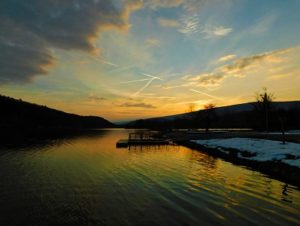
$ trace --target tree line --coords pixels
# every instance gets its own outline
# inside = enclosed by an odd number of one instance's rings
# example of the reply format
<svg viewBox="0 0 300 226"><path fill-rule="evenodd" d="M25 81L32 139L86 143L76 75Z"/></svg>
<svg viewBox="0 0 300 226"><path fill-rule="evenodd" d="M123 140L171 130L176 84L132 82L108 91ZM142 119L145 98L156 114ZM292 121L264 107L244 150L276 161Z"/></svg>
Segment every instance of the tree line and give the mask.
<svg viewBox="0 0 300 226"><path fill-rule="evenodd" d="M91 116L82 116L68 113L54 109L48 108L48 107L22 101L20 98L19 100L9 97L0 95L0 128L3 130L1 131L16 128L32 129L55 128L68 128L72 129L87 128L94 128L113 127L114 125L108 121L103 118L99 117Z"/></svg>
<svg viewBox="0 0 300 226"><path fill-rule="evenodd" d="M128 125L128 127L161 129L177 129L181 128L194 129L203 129L208 133L210 128L247 128L259 131L265 131L267 132L275 130L284 131L288 129L300 129L300 108L292 108L288 109L278 106L276 102L274 102L275 98L274 94L270 92L265 88L263 90L255 95L255 101L251 103L251 110L247 110L238 112L233 112L222 114L218 114L217 108L215 104L211 103L203 106L203 110L195 111L195 105L191 103L188 107L188 114L182 117L177 117L171 120L155 119L138 120Z"/></svg>

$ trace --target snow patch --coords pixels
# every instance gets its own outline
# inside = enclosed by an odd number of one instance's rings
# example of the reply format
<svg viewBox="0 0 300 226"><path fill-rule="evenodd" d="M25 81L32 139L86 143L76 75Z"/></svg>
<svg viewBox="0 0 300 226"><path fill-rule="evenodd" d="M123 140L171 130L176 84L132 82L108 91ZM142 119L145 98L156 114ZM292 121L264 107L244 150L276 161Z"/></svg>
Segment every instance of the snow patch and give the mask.
<svg viewBox="0 0 300 226"><path fill-rule="evenodd" d="M193 140L192 142L208 147L213 148L227 148L239 150L241 152L248 152L254 155L251 157L246 157L241 154L243 153L238 153L238 157L241 158L249 159L257 161L281 161L287 164L294 166L300 167L300 143L294 143L288 142L290 143L283 144L279 141L268 140L264 139L242 138L230 138L228 139L220 139L198 140Z"/></svg>

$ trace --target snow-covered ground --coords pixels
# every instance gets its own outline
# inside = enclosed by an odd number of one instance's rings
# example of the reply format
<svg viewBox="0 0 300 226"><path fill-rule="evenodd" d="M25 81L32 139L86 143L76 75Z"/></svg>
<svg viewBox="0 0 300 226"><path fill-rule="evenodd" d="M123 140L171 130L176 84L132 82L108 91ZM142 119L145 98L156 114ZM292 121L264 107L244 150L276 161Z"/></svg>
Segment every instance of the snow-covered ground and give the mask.
<svg viewBox="0 0 300 226"><path fill-rule="evenodd" d="M225 152L229 151L225 149L231 148L234 149L239 150L238 157L243 158L249 159L257 161L265 161L280 160L285 163L291 165L296 166L300 168L300 143L294 143L288 142L285 144L281 144L283 143L279 141L267 140L263 139L243 138L231 138L229 139L220 139L198 140L193 140L192 142L208 147L214 148L218 148L219 150ZM254 155L252 157L244 157L241 153L246 151Z"/></svg>
<svg viewBox="0 0 300 226"><path fill-rule="evenodd" d="M289 130L291 131L286 131L285 134L288 135L300 135L300 130ZM263 134L276 135L280 135L283 133L279 131L280 132L267 132L269 133L265 132L259 132L259 134Z"/></svg>

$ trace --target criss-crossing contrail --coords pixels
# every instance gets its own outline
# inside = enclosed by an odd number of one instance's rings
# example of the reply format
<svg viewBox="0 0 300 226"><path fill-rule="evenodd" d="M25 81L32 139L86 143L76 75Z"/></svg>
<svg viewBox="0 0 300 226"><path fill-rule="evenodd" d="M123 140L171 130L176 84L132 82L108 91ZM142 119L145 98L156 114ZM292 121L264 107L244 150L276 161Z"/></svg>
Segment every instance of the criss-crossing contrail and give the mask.
<svg viewBox="0 0 300 226"><path fill-rule="evenodd" d="M151 78L159 80L164 80L160 78L159 77L148 74L143 73L143 75L147 76Z"/></svg>
<svg viewBox="0 0 300 226"><path fill-rule="evenodd" d="M143 74L143 75L148 77L150 78L142 79L134 80L123 82L120 83L125 84L139 82L147 81L147 83L131 96L136 96L142 92L144 90L155 80L163 80L162 78L152 75L144 73Z"/></svg>
<svg viewBox="0 0 300 226"><path fill-rule="evenodd" d="M155 79L150 79L142 88L132 95L132 96L136 96L149 86Z"/></svg>
<svg viewBox="0 0 300 226"><path fill-rule="evenodd" d="M145 89L155 80L162 80L161 78L154 76L146 74L143 75L150 77L148 80L148 82L139 90L135 93L134 92L133 96L137 96L139 94Z"/></svg>
<svg viewBox="0 0 300 226"><path fill-rule="evenodd" d="M221 98L214 96L204 92L199 91L194 89L190 89L190 91L205 95L214 99L221 100Z"/></svg>

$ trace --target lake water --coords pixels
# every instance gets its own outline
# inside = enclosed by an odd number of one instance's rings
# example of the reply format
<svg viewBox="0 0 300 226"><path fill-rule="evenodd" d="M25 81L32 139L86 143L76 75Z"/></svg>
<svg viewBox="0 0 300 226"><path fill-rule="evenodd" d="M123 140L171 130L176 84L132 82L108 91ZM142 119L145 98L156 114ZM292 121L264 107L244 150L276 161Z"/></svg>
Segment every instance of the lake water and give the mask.
<svg viewBox="0 0 300 226"><path fill-rule="evenodd" d="M283 225L300 225L300 191L291 185L271 179L257 172L244 168L187 148L178 146L149 147L125 149L115 149L116 140L127 137L127 130L104 130L88 135L74 138L55 140L42 144L19 148L1 148L0 155L0 225L108 225L130 225L134 226L153 225Z"/></svg>

